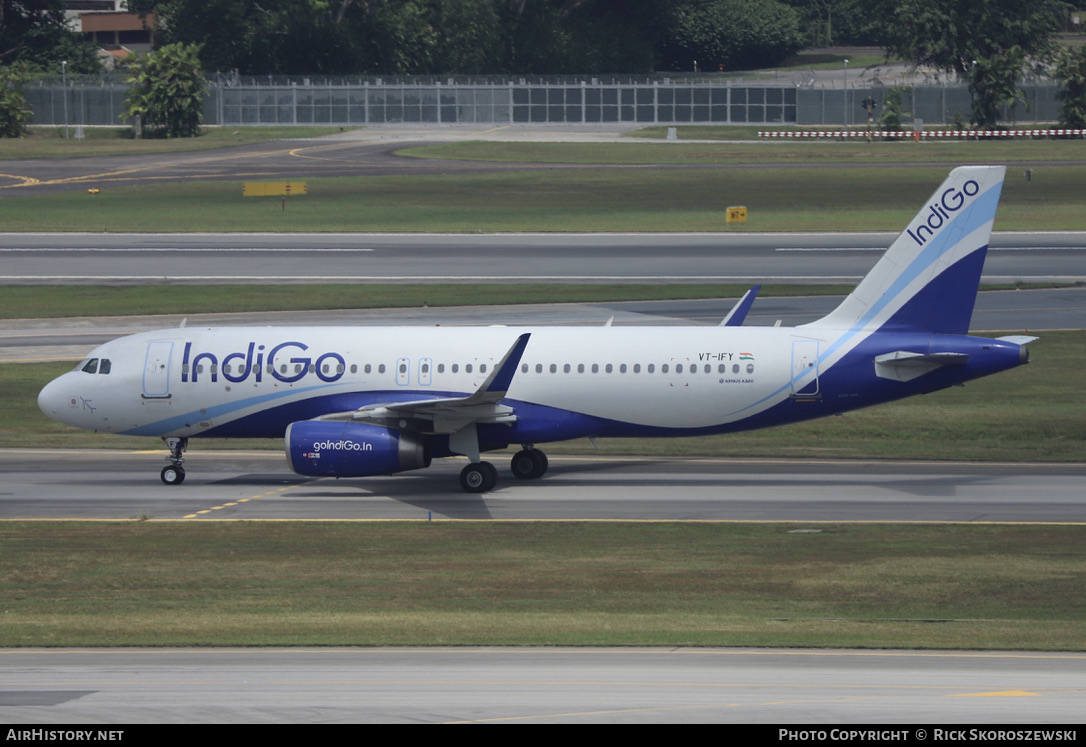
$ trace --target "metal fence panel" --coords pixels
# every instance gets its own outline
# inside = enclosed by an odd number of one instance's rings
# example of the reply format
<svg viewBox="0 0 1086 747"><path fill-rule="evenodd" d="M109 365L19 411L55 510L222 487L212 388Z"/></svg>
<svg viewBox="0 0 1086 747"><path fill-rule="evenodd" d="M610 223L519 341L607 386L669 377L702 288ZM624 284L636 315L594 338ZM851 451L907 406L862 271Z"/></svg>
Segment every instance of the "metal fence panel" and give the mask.
<svg viewBox="0 0 1086 747"><path fill-rule="evenodd" d="M225 77L211 86L203 111L206 125L357 125L391 123L429 124L584 123L811 125L866 125L867 115L860 103L869 95L881 105L889 90L885 87L819 88L669 81L621 82L513 82L495 83L344 81L314 83L267 78L241 82ZM114 125L120 122L128 86L117 79L86 82L41 81L23 89L35 124ZM903 97L903 109L930 125L969 121L972 99L964 86L910 87ZM1025 85L1025 100L1003 114L1006 124L1057 121L1059 104L1053 84Z"/></svg>

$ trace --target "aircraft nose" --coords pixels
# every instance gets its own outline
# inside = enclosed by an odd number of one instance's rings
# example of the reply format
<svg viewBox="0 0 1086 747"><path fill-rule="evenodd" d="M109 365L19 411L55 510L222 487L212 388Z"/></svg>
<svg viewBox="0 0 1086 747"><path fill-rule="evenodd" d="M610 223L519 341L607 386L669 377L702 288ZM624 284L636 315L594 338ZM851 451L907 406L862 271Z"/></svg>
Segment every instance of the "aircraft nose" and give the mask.
<svg viewBox="0 0 1086 747"><path fill-rule="evenodd" d="M48 417L54 420L58 420L62 407L66 407L67 396L62 391L61 377L53 380L44 386L39 393L37 400L39 409Z"/></svg>

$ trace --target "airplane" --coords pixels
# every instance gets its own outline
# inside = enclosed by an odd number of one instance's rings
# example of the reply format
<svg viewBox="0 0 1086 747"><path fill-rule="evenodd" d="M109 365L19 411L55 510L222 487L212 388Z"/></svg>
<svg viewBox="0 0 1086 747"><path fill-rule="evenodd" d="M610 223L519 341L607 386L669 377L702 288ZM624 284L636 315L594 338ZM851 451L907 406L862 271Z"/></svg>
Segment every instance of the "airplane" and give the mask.
<svg viewBox="0 0 1086 747"><path fill-rule="evenodd" d="M177 486L185 480L184 453L191 438L283 437L288 464L297 474L319 477L366 477L428 467L436 457L467 456L459 484L468 493L486 493L497 486L497 469L480 455L519 443L509 465L515 479L538 479L548 471L548 458L536 445L586 437L684 437L735 432L807 420L938 390L1028 363L1030 336L974 337L968 331L1005 172L1002 166L956 167L852 293L824 318L796 327L742 327L758 288L752 288L718 327L542 327L181 327L126 336L98 347L73 370L45 385L38 397L39 408L51 419L91 431L162 438L170 452L161 482Z"/></svg>

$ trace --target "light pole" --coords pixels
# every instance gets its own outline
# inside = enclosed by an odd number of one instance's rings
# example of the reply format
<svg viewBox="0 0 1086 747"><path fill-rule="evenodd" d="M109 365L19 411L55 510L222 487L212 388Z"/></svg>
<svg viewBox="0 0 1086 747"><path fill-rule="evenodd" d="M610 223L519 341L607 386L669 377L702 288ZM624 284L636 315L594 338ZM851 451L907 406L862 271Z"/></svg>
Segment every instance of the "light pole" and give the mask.
<svg viewBox="0 0 1086 747"><path fill-rule="evenodd" d="M848 109L847 94L847 68L849 60L845 57L844 62L843 71L843 81L844 85L843 96L843 127L847 132L847 113Z"/></svg>
<svg viewBox="0 0 1086 747"><path fill-rule="evenodd" d="M69 136L68 119L67 93L66 82L66 61L62 61L62 86L63 106L65 129L65 139L67 140Z"/></svg>

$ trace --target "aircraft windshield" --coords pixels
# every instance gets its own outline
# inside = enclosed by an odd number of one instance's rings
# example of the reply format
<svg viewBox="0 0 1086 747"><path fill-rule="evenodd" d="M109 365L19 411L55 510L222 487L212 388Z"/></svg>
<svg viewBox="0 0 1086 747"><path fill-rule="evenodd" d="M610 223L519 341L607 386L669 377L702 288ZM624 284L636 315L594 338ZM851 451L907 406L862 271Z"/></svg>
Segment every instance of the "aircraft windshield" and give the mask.
<svg viewBox="0 0 1086 747"><path fill-rule="evenodd" d="M91 358L85 359L78 364L74 370L92 374L96 373L101 374L109 374L111 371L111 359L104 359Z"/></svg>

